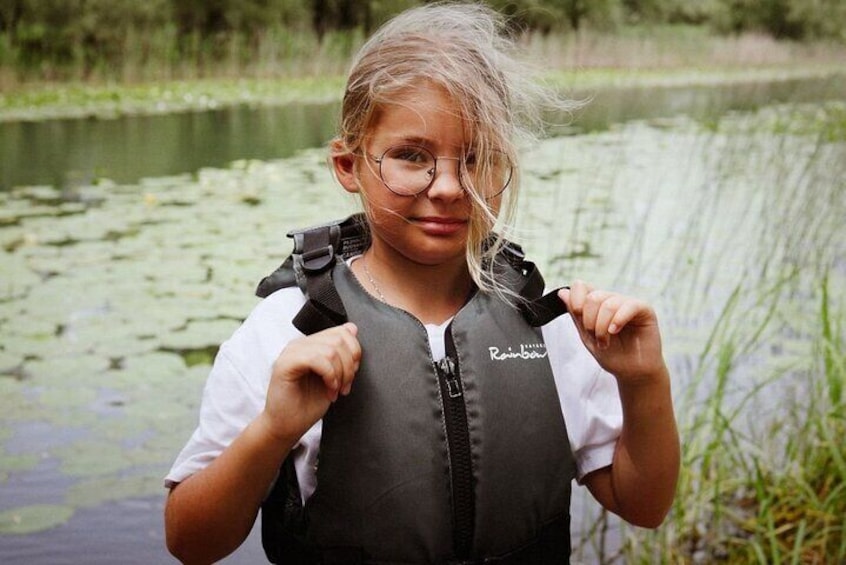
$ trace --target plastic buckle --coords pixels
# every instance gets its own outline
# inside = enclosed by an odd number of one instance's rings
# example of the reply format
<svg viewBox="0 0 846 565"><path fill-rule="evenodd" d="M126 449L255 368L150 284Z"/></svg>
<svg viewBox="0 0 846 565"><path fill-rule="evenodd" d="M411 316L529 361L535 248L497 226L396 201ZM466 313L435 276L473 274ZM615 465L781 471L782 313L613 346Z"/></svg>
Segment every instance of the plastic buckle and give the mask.
<svg viewBox="0 0 846 565"><path fill-rule="evenodd" d="M303 271L310 274L317 274L321 273L334 264L335 257L333 245L327 245L327 246L306 252L301 255Z"/></svg>

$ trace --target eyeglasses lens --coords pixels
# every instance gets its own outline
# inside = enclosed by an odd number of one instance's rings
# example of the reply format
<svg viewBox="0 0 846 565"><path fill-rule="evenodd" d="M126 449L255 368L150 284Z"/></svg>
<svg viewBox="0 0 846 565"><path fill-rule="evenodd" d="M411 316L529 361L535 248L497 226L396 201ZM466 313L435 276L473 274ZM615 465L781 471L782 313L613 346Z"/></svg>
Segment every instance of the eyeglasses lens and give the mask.
<svg viewBox="0 0 846 565"><path fill-rule="evenodd" d="M432 183L437 165L437 159L428 149L418 146L404 145L389 148L380 159L380 173L383 181L391 191L401 195L414 195L426 190ZM466 189L476 189L488 199L499 194L509 185L512 174L512 166L506 154L497 152L492 154L488 169L484 172L483 167L477 165L475 154L470 154L462 158L459 167L460 183Z"/></svg>

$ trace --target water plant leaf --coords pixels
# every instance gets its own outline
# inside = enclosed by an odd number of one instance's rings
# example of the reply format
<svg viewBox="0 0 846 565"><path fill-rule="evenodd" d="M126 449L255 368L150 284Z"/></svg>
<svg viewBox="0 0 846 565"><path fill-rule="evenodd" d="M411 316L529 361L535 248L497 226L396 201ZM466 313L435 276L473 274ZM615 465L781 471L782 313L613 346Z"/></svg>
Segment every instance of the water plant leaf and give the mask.
<svg viewBox="0 0 846 565"><path fill-rule="evenodd" d="M48 530L66 523L73 515L75 511L72 507L61 505L50 505L44 504L19 507L0 512L0 534L28 534Z"/></svg>

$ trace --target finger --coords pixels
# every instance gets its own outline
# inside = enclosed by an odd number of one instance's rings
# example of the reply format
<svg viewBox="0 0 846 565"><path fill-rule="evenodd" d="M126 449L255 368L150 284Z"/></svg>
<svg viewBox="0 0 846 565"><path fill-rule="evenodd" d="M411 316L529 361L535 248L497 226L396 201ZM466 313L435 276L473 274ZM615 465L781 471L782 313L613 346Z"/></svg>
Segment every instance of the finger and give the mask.
<svg viewBox="0 0 846 565"><path fill-rule="evenodd" d="M626 299L618 294L608 294L602 301L597 312L594 330L594 334L600 347L607 347L609 344L611 332L609 331L611 323L619 309Z"/></svg>
<svg viewBox="0 0 846 565"><path fill-rule="evenodd" d="M561 301L565 304L568 312L572 312L570 301L570 297L571 291L569 287L563 287L558 290L557 295Z"/></svg>
<svg viewBox="0 0 846 565"><path fill-rule="evenodd" d="M582 322L586 330L590 332L595 332L599 312L603 304L611 295L608 291L592 290L586 295L582 312Z"/></svg>
<svg viewBox="0 0 846 565"><path fill-rule="evenodd" d="M353 381L359 369L361 356L361 351L359 342L353 338L352 343L348 344L348 349L345 350L342 357L344 362L342 378L340 385L340 393L345 396L350 393Z"/></svg>
<svg viewBox="0 0 846 565"><path fill-rule="evenodd" d="M609 323L608 333L615 335L618 334L628 325L634 320L638 318L646 318L650 317L654 318L654 314L651 308L646 304L638 300L628 299L621 304L616 310L613 317Z"/></svg>
<svg viewBox="0 0 846 565"><path fill-rule="evenodd" d="M341 372L343 369L343 364L339 356L335 347L325 343L313 344L310 359L309 357L308 367L311 374L319 378L323 385L324 393L329 401L333 401L337 399L341 384Z"/></svg>
<svg viewBox="0 0 846 565"><path fill-rule="evenodd" d="M563 288L559 290L559 296L564 302L568 309L575 327L582 341L589 349L593 347L594 341L592 333L586 331L583 324L582 313L583 306L588 287L583 281L575 280L570 288Z"/></svg>
<svg viewBox="0 0 846 565"><path fill-rule="evenodd" d="M322 380L327 398L331 401L336 400L344 385L345 374L352 365L351 356L344 336L350 336L348 331L338 328L333 328L313 335L309 348L309 366L310 372L316 375Z"/></svg>
<svg viewBox="0 0 846 565"><path fill-rule="evenodd" d="M568 307L573 315L577 317L581 316L584 302L588 292L588 286L582 281L577 279L572 283L569 294L569 302Z"/></svg>
<svg viewBox="0 0 846 565"><path fill-rule="evenodd" d="M358 330L354 324L348 323L342 326L326 337L338 341L333 341L332 345L336 350L337 357L339 362L336 366L337 373L339 378L338 387L338 392L343 395L348 395L351 389L351 384L359 367L361 356L361 349L360 344L356 336Z"/></svg>

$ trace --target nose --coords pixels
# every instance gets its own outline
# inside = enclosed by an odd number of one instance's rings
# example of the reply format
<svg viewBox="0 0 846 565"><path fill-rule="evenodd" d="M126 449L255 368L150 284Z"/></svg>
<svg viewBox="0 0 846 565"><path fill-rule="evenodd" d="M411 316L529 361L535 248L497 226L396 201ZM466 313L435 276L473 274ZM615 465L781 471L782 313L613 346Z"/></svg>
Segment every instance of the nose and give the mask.
<svg viewBox="0 0 846 565"><path fill-rule="evenodd" d="M460 179L460 164L461 158L440 156L436 158L434 174L435 176L427 192L429 198L435 199L452 200L464 197L465 192ZM453 161L454 165L445 163L443 161Z"/></svg>

